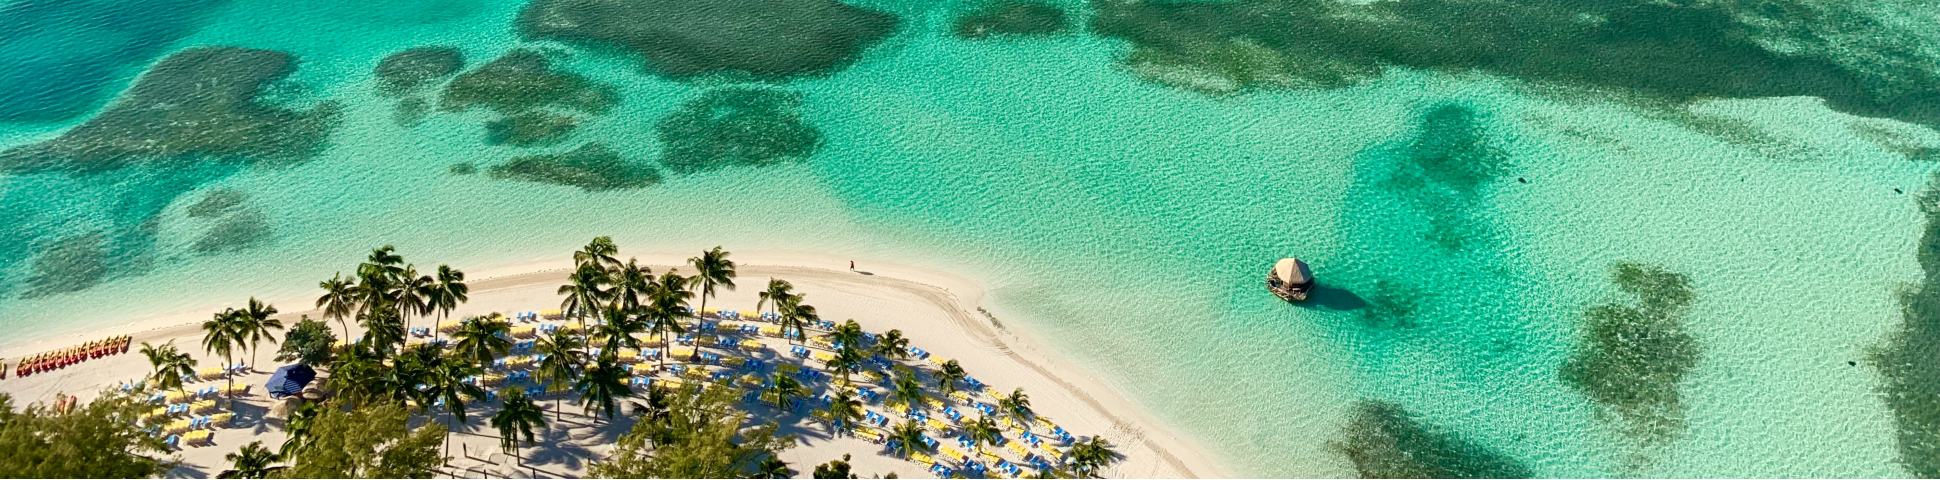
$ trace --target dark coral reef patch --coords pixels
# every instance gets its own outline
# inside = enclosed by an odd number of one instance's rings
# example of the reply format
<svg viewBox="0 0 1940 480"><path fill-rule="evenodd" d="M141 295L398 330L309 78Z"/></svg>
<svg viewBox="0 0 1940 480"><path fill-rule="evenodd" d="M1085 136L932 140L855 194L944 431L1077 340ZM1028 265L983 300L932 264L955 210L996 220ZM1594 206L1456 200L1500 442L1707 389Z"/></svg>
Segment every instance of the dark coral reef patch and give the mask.
<svg viewBox="0 0 1940 480"><path fill-rule="evenodd" d="M1070 21L1064 10L1049 3L1031 0L992 0L966 12L957 17L952 25L952 34L962 38L976 39L994 36L1041 36L1062 33L1068 29Z"/></svg>
<svg viewBox="0 0 1940 480"><path fill-rule="evenodd" d="M650 72L673 78L721 74L745 76L763 80L780 80L833 73L856 61L866 49L890 35L897 27L898 18L888 13L850 5L837 0L532 0L519 15L516 28L526 38L623 51L640 57Z"/></svg>
<svg viewBox="0 0 1940 480"><path fill-rule="evenodd" d="M1624 262L1612 267L1612 280L1620 291L1635 298L1634 304L1609 303L1592 306L1584 312L1581 336L1574 353L1559 369L1561 379L1621 421L1621 429L1627 436L1650 444L1674 438L1685 425L1679 387L1701 358L1701 347L1695 338L1685 331L1685 313L1696 298L1688 276L1647 265Z"/></svg>
<svg viewBox="0 0 1940 480"><path fill-rule="evenodd" d="M395 53L381 60L373 71L385 93L396 95L415 91L455 74L464 68L466 58L458 48L447 46L423 46L408 49Z"/></svg>
<svg viewBox="0 0 1940 480"><path fill-rule="evenodd" d="M1940 183L1936 183L1920 198L1926 224L1917 251L1917 258L1924 273L1923 281L1900 293L1903 322L1871 356L1871 361L1883 378L1878 388L1895 421L1900 461L1914 478L1940 478L1940 361L1935 360L1940 357Z"/></svg>
<svg viewBox="0 0 1940 480"><path fill-rule="evenodd" d="M526 147L550 145L560 142L578 128L579 120L574 117L534 111L514 114L486 122L487 133L486 144L491 145L506 145L518 147Z"/></svg>
<svg viewBox="0 0 1940 480"><path fill-rule="evenodd" d="M623 158L616 152L602 144L591 143L563 153L520 156L488 168L489 175L495 178L545 183L578 187L587 191L601 191L644 187L659 183L661 175L650 166L636 163Z"/></svg>
<svg viewBox="0 0 1940 480"><path fill-rule="evenodd" d="M91 232L57 239L39 249L39 253L33 258L22 295L29 298L87 289L107 279L110 275L110 254L107 236L100 232Z"/></svg>
<svg viewBox="0 0 1940 480"><path fill-rule="evenodd" d="M120 88L127 86L119 80L125 70L148 64L181 39L191 35L230 2L226 0L71 0L63 1L22 1L0 2L0 66L0 118L0 122L54 122L80 117L102 104Z"/></svg>
<svg viewBox="0 0 1940 480"><path fill-rule="evenodd" d="M1399 405L1382 401L1364 400L1356 404L1350 415L1344 438L1333 446L1350 459L1361 478L1529 478L1534 473L1522 463L1484 446L1471 442L1456 434L1419 421Z"/></svg>
<svg viewBox="0 0 1940 480"><path fill-rule="evenodd" d="M555 67L553 60L544 53L533 49L515 49L492 61L459 75L445 86L440 101L440 109L447 111L461 111L480 106L508 115L546 108L573 110L593 114L604 114L619 102L619 95L614 87L594 81L580 74Z"/></svg>
<svg viewBox="0 0 1940 480"><path fill-rule="evenodd" d="M243 162L302 160L324 148L338 111L334 103L321 105L304 112L270 104L260 98L270 86L295 72L297 58L283 52L229 47L200 47L173 54L143 74L129 91L97 116L51 140L0 152L0 168L18 171L102 171L144 162L197 164L213 159Z"/></svg>
<svg viewBox="0 0 1940 480"><path fill-rule="evenodd" d="M1737 1L1574 0L1542 2L1501 2L1490 0L1403 0L1372 2L1342 2L1331 0L1100 0L1090 26L1099 35L1129 41L1133 48L1125 59L1132 70L1154 81L1213 92L1229 92L1253 88L1328 87L1355 83L1395 66L1449 72L1487 72L1545 84L1620 91L1679 102L1710 98L1823 97L1833 109L1860 115L1893 118L1928 125L1940 125L1940 68L1919 48L1920 32L1897 32L1852 7L1818 6L1801 0Z"/></svg>
<svg viewBox="0 0 1940 480"><path fill-rule="evenodd" d="M765 87L725 87L710 90L684 104L657 122L656 131L664 149L662 163L673 172L684 173L734 166L768 166L805 159L820 147L821 132L801 118L801 96L797 93Z"/></svg>
<svg viewBox="0 0 1940 480"><path fill-rule="evenodd" d="M1488 235L1490 228L1487 220L1475 218L1474 205L1481 200L1486 188L1511 168L1509 153L1491 141L1488 125L1491 117L1466 104L1449 102L1433 105L1417 117L1414 130L1409 136L1384 146L1374 157L1388 160L1394 168L1382 184L1414 205L1427 222L1426 237L1442 248L1452 251L1464 249Z"/></svg>

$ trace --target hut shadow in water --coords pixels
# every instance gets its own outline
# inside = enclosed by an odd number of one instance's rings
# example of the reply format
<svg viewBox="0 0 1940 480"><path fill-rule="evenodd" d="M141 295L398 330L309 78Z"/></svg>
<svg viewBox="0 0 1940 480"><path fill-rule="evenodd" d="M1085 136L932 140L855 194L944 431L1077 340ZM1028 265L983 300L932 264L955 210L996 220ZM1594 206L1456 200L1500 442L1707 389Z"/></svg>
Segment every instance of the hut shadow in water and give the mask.
<svg viewBox="0 0 1940 480"><path fill-rule="evenodd" d="M1336 311L1356 311L1368 307L1369 303L1362 297L1348 290L1323 284L1315 287L1306 302L1295 304L1323 310Z"/></svg>

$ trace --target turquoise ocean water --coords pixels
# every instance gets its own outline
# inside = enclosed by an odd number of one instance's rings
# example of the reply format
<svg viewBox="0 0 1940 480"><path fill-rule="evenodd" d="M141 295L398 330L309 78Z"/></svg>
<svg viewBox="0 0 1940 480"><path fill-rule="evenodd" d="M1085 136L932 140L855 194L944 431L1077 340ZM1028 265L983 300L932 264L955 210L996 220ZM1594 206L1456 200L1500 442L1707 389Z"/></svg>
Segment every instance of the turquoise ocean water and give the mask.
<svg viewBox="0 0 1940 480"><path fill-rule="evenodd" d="M945 266L988 283L996 314L1096 370L1180 432L1216 451L1237 473L1274 476L1352 476L1354 467L1336 448L1355 401L1384 400L1547 476L1903 476L1891 416L1865 358L1902 321L1897 291L1923 278L1915 253L1924 218L1916 204L1933 166L1856 132L1855 124L1900 131L1901 141L1940 147L1940 133L1907 123L1849 116L1808 97L1701 100L1685 110L1763 135L1722 135L1634 103L1557 97L1504 76L1394 69L1356 85L1210 95L1143 81L1119 63L1129 46L1078 31L1046 38L968 41L948 35L957 2L853 1L903 18L897 31L839 73L787 82L824 141L805 163L680 174L650 188L598 191L448 173L453 162L487 164L600 139L632 159L656 157L653 121L720 80L676 81L642 73L638 63L617 54L521 40L511 27L522 3L464 0L317 2L159 0L84 2L0 0L0 149L46 140L89 119L163 56L195 46L224 45L279 50L300 58L298 71L271 91L275 100L303 106L333 100L344 109L324 151L304 162L131 167L105 172L0 172L1 326L24 337L78 331L147 311L304 293L378 243L395 244L411 261L483 266L562 256L594 235L611 234L625 250L732 248L809 250ZM1613 263L1650 263L1690 277L1695 299L1684 319L1703 356L1680 386L1685 428L1672 440L1640 448L1556 373L1577 345L1585 307L1624 298L1608 278ZM617 86L622 102L554 148L483 146L485 112L435 113L413 127L393 121L397 100L380 94L371 67L397 50L429 44L457 45L475 65L523 44L564 49L566 68ZM185 211L212 189L236 190L266 236L231 253L199 256L191 246L211 225ZM99 284L29 296L38 259L61 240L95 233L106 238ZM1309 260L1328 289L1298 308L1280 302L1259 287L1272 260L1294 254ZM1492 169L1472 181L1420 159L1468 144L1444 136L1468 136Z"/></svg>

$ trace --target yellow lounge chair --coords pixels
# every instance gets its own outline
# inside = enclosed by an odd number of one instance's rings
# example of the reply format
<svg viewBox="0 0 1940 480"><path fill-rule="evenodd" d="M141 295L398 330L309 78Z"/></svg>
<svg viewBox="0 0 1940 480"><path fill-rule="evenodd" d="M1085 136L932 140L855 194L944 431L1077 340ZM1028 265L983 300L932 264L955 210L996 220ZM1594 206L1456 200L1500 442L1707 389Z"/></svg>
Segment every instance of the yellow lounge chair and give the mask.
<svg viewBox="0 0 1940 480"><path fill-rule="evenodd" d="M192 392L186 391L173 391L166 394L165 399L167 403L179 403L187 401L191 399L196 395Z"/></svg>
<svg viewBox="0 0 1940 480"><path fill-rule="evenodd" d="M757 319L760 317L759 312L742 310L737 312L740 317L744 319Z"/></svg>
<svg viewBox="0 0 1940 480"><path fill-rule="evenodd" d="M631 368L631 372L636 375L650 375L654 373L657 368L656 364L646 363L636 363Z"/></svg>
<svg viewBox="0 0 1940 480"><path fill-rule="evenodd" d="M734 368L738 368L742 366L746 363L747 359L743 357L735 356L725 356L722 360L723 365Z"/></svg>
<svg viewBox="0 0 1940 480"><path fill-rule="evenodd" d="M766 325L761 327L760 328L759 333L764 336L773 337L782 337L782 330L780 326L770 325Z"/></svg>
<svg viewBox="0 0 1940 480"><path fill-rule="evenodd" d="M198 370L197 377L203 380L211 380L223 378L226 372L222 368L214 367L209 367Z"/></svg>
<svg viewBox="0 0 1940 480"><path fill-rule="evenodd" d="M522 339L535 337L537 332L536 327L528 325L513 327L510 331L511 336Z"/></svg>
<svg viewBox="0 0 1940 480"><path fill-rule="evenodd" d="M665 344L659 336L653 336L646 339L643 343L644 346L650 348L659 348L664 346Z"/></svg>
<svg viewBox="0 0 1940 480"><path fill-rule="evenodd" d="M927 359L928 362L939 367L947 363L950 359L940 356L933 355Z"/></svg>
<svg viewBox="0 0 1940 480"><path fill-rule="evenodd" d="M168 423L163 430L168 434L179 434L190 430L191 419L180 419Z"/></svg>
<svg viewBox="0 0 1940 480"><path fill-rule="evenodd" d="M540 312L540 317L547 319L558 319L563 317L563 312L559 309L545 309Z"/></svg>
<svg viewBox="0 0 1940 480"><path fill-rule="evenodd" d="M926 403L933 409L940 410L944 408L945 404L941 401L937 399L933 398L926 398Z"/></svg>
<svg viewBox="0 0 1940 480"><path fill-rule="evenodd" d="M437 331L444 333L449 333L454 332L462 328L463 322L459 320L448 320L437 323Z"/></svg>
<svg viewBox="0 0 1940 480"><path fill-rule="evenodd" d="M765 348L761 342L753 340L743 340L738 343L739 348L745 351L752 352L757 352Z"/></svg>
<svg viewBox="0 0 1940 480"><path fill-rule="evenodd" d="M1006 443L1006 447L1010 450L1016 453L1021 457L1029 455L1029 451L1024 447L1022 442L1018 441L1010 441Z"/></svg>
<svg viewBox="0 0 1940 480"><path fill-rule="evenodd" d="M825 363L835 359L834 355L827 352L816 351L811 354L811 356L814 360Z"/></svg>
<svg viewBox="0 0 1940 480"><path fill-rule="evenodd" d="M691 357L695 354L696 350L694 347L674 347L670 349L670 354L672 359L686 359Z"/></svg>
<svg viewBox="0 0 1940 480"><path fill-rule="evenodd" d="M934 459L928 454L918 451L912 451L910 457L914 462L927 466L936 463Z"/></svg>
<svg viewBox="0 0 1940 480"><path fill-rule="evenodd" d="M202 414L213 411L217 408L217 402L214 400L203 400L192 403L190 409L191 413Z"/></svg>
<svg viewBox="0 0 1940 480"><path fill-rule="evenodd" d="M222 393L226 396L249 396L252 386L251 384L244 383L242 384L238 384L225 386Z"/></svg>
<svg viewBox="0 0 1940 480"><path fill-rule="evenodd" d="M931 429L939 433L947 431L950 429L950 425L936 418L932 417L926 420L926 425Z"/></svg>
<svg viewBox="0 0 1940 480"><path fill-rule="evenodd" d="M229 412L222 412L210 416L210 425L215 428L221 428L228 427L233 419L234 414Z"/></svg>

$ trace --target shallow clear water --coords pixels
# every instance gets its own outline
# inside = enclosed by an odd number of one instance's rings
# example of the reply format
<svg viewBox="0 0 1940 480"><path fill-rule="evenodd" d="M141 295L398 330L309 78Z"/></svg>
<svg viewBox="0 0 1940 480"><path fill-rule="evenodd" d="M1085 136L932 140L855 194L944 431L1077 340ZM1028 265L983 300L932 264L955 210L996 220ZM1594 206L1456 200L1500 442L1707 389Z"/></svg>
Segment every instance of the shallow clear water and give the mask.
<svg viewBox="0 0 1940 480"><path fill-rule="evenodd" d="M0 235L0 272L18 286L36 253L55 238L107 231L116 265L105 282L82 291L23 299L15 286L0 302L0 324L24 338L110 325L126 315L306 292L377 243L392 243L413 262L491 265L562 256L594 234L612 234L624 249L783 248L900 259L961 269L991 285L995 310L1008 325L1036 332L1249 475L1344 476L1354 470L1332 447L1354 400L1385 399L1552 476L1900 476L1891 420L1863 358L1900 319L1895 289L1920 277L1913 250L1921 219L1914 198L1932 169L1851 134L1852 118L1801 98L1711 101L1692 110L1745 121L1783 143L1734 141L1623 104L1558 100L1496 77L1396 71L1356 87L1208 96L1140 81L1117 63L1124 45L1076 33L1047 39L968 42L946 34L952 4L866 2L904 17L903 29L839 74L793 82L825 144L806 164L685 175L646 189L602 192L446 173L452 162L496 163L522 150L482 146L484 113L435 114L412 128L392 121L396 100L379 95L370 68L389 53L420 44L453 44L478 63L521 44L509 27L520 5L508 2L423 0L396 2L136 2L163 15L135 39L43 28L18 35L0 19L0 60L0 78L0 102L18 97L24 121L0 110L0 147L38 142L85 120L156 59L191 45L232 45L288 51L303 60L280 100L341 102L346 109L327 152L296 165L0 175ZM1638 465L1633 446L1555 374L1573 347L1584 307L1621 298L1607 279L1610 264L1628 260L1658 265L1693 278L1697 301L1686 318L1705 355L1682 387L1688 429ZM657 154L651 122L706 87L644 75L635 62L604 52L574 51L569 68L618 86L624 101L553 151L598 138L635 159ZM1446 105L1473 112L1480 141L1499 149L1499 171L1461 192L1395 180L1430 112ZM204 190L235 188L269 220L270 241L236 253L199 257L188 247L208 224L183 212ZM1290 308L1259 288L1266 265L1289 254L1308 259L1329 289L1304 306ZM109 2L66 21L123 23L130 2ZM100 88L44 89L42 81L68 78Z"/></svg>

